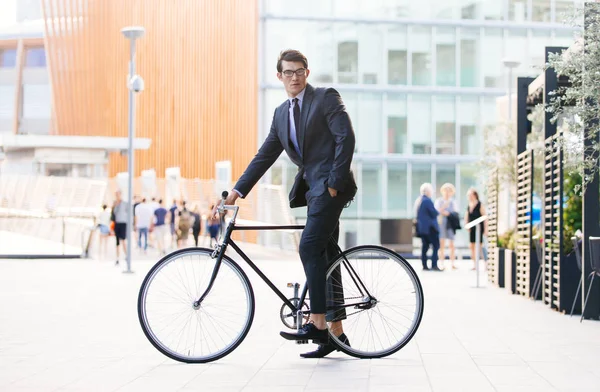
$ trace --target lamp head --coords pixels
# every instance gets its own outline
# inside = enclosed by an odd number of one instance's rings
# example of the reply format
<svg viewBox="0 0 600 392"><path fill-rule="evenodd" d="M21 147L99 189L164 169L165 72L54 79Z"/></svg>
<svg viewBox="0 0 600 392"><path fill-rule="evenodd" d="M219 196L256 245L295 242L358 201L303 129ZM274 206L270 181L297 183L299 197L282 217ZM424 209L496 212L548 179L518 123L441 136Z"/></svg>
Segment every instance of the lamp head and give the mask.
<svg viewBox="0 0 600 392"><path fill-rule="evenodd" d="M142 37L145 33L145 28L141 26L130 26L122 29L121 32L127 39L131 39L134 40Z"/></svg>
<svg viewBox="0 0 600 392"><path fill-rule="evenodd" d="M513 59L506 58L502 60L503 65L506 67L511 68L515 68L519 66L521 64L520 61Z"/></svg>

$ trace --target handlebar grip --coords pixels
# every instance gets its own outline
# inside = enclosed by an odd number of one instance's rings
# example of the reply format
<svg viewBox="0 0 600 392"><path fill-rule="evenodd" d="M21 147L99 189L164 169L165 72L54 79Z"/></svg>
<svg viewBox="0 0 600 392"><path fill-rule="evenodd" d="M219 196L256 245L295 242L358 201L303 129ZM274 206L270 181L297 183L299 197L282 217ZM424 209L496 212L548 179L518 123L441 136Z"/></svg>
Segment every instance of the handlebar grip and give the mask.
<svg viewBox="0 0 600 392"><path fill-rule="evenodd" d="M228 196L229 195L228 191L223 191L221 197L222 195L222 199L225 200Z"/></svg>

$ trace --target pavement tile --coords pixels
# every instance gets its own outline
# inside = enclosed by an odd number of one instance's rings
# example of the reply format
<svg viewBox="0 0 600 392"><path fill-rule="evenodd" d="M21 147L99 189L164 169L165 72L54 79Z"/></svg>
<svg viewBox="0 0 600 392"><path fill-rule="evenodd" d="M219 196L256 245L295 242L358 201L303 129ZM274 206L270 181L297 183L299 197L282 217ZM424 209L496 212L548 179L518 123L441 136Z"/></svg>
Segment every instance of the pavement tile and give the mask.
<svg viewBox="0 0 600 392"><path fill-rule="evenodd" d="M299 357L300 353L313 350L315 345L298 345L281 339L278 332L284 328L279 319L280 300L246 268L254 288L257 305L253 327L245 340L230 356L209 364L181 364L162 355L147 340L141 330L137 316L137 296L141 281L155 260L151 256L134 260L134 274L122 274L112 261L86 260L59 261L53 260L20 261L0 260L0 391L85 391L226 391L344 391L403 392L472 391L477 392L598 391L600 376L597 360L600 347L600 322L588 321L584 323L549 310L538 302L529 301L493 287L473 289L474 276L463 263L460 270L436 275L420 273L426 297L425 315L414 339L393 356L379 359L356 359L337 351L325 359L307 360ZM257 249L256 254L264 258L257 261L275 284L291 296L285 286L288 281L302 281L302 267L296 256Z"/></svg>

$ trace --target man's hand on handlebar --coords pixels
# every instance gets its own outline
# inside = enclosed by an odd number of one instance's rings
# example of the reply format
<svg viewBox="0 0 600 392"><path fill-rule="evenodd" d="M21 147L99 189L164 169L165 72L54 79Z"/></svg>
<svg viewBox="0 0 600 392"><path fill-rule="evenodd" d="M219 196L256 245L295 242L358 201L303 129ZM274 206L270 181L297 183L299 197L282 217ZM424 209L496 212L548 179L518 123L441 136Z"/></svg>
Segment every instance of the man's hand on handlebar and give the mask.
<svg viewBox="0 0 600 392"><path fill-rule="evenodd" d="M218 212L218 208L223 205L235 205L236 200L239 198L238 192L232 191L230 192L223 192L222 198L221 198L216 202L212 212L212 216L214 220L217 216Z"/></svg>

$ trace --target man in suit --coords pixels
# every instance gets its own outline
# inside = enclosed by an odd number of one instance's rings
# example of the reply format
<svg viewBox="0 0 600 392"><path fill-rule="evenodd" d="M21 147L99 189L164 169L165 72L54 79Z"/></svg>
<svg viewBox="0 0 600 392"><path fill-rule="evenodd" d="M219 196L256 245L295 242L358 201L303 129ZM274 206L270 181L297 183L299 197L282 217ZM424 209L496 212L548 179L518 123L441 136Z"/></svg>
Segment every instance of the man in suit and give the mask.
<svg viewBox="0 0 600 392"><path fill-rule="evenodd" d="M352 125L341 98L337 91L331 88L314 88L306 82L310 73L306 57L297 50L281 51L277 64L277 77L283 84L289 98L276 109L268 136L224 203L232 206L238 197L245 197L285 149L292 162L299 167L289 198L291 208L307 206L307 219L300 244L299 251L307 279L310 299L311 320L299 333L280 332L281 336L289 340L312 340L320 345L316 351L300 355L309 358L320 358L335 350L328 340L327 321L331 321L330 329L343 342L349 344L344 334L341 320L346 317L344 310L326 314L326 272L328 263L335 255L335 247L328 243L331 236L337 241L339 234L339 218L343 208L352 200L358 188L350 170L355 146L355 138Z"/></svg>
<svg viewBox="0 0 600 392"><path fill-rule="evenodd" d="M417 202L417 231L421 237L422 245L422 252L421 257L424 270L430 270L427 265L427 253L431 245L433 248L431 271L442 271L437 265L438 257L438 252L440 247L439 234L440 231L437 219L439 213L435 207L431 199L433 191L431 183L423 183L420 188L421 195Z"/></svg>

